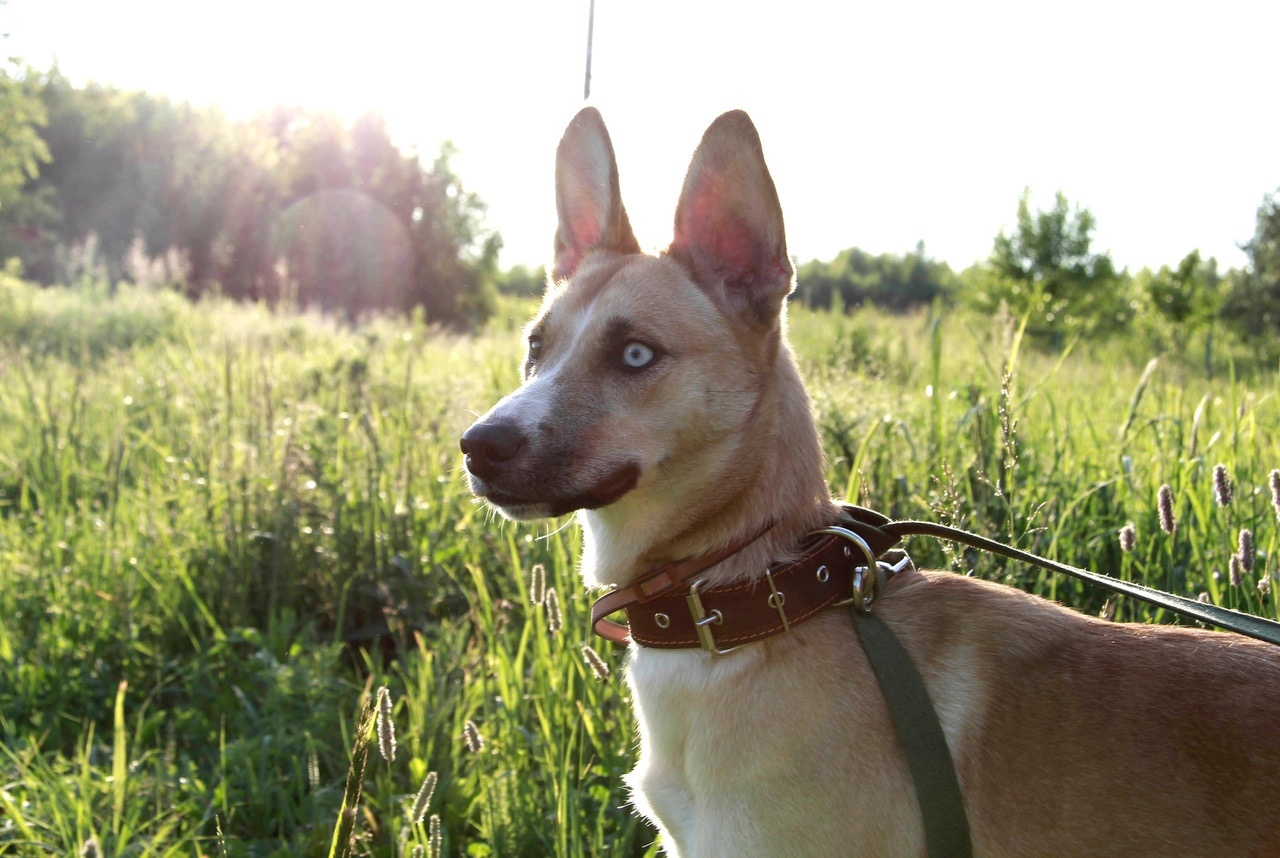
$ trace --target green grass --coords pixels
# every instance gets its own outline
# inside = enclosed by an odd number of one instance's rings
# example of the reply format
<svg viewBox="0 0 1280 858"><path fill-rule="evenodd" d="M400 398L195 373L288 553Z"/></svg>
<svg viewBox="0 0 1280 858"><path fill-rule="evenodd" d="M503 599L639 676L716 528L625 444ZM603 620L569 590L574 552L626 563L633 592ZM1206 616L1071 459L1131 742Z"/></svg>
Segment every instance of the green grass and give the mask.
<svg viewBox="0 0 1280 858"><path fill-rule="evenodd" d="M589 600L575 574L577 527L504 525L471 499L459 471L458 434L517 381L518 331L530 306L508 304L488 330L468 339L403 322L376 320L353 330L324 319L143 292L45 291L0 276L0 855L73 855L92 838L106 855L326 855L334 845L353 755L367 755L350 853L395 857L428 845L434 815L445 855L654 855L653 833L629 813L620 780L636 752L632 718L619 674L620 655L589 636ZM1065 357L1022 349L1009 322L943 312L940 317L831 316L792 309L792 335L821 420L833 490L894 515L952 522L1055 558L1274 617L1278 531L1267 476L1280 465L1280 389L1274 371L1206 379L1197 367L1163 359L1149 371L1141 345L1079 344ZM918 562L968 570L1057 598L1094 614L1104 610L1104 595L1016 564L921 540L910 546ZM378 755L367 708L386 684L399 748L392 763ZM1242 527L1254 532L1260 559L1237 587L1228 566ZM1179 526L1171 537L1158 529L1157 489L1171 484ZM559 624L528 586L535 563L558 596ZM1210 473L1223 462L1236 485L1231 505L1215 504ZM422 820L410 820L410 806L428 771L439 780ZM1124 601L1107 606L1119 619L1151 620L1147 608ZM1122 553L1115 535L1130 520L1138 531L1135 551ZM583 654L593 645L613 671L601 681Z"/></svg>

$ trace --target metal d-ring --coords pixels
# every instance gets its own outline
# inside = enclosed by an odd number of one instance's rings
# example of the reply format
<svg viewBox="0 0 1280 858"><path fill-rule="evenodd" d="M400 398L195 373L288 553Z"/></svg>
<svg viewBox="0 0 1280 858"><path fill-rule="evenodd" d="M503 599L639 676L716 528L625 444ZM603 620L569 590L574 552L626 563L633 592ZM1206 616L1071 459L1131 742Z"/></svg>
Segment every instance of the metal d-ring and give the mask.
<svg viewBox="0 0 1280 858"><path fill-rule="evenodd" d="M838 526L832 526L813 531L811 535L834 535L842 537L857 547L866 560L866 566L855 566L851 599L849 600L860 613L869 613L876 594L877 582L877 559L867 542L855 532L847 528Z"/></svg>

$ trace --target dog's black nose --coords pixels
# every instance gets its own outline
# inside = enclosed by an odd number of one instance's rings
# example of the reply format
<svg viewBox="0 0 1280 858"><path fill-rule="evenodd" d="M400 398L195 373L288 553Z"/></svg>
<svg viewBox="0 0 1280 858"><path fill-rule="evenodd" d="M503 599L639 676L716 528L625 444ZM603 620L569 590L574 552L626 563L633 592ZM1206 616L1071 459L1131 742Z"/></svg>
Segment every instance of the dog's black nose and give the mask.
<svg viewBox="0 0 1280 858"><path fill-rule="evenodd" d="M488 478L496 475L502 466L516 455L524 444L524 436L518 428L510 423L498 422L496 423L476 423L465 432L460 441L461 450L466 456L466 467L473 474L482 478Z"/></svg>

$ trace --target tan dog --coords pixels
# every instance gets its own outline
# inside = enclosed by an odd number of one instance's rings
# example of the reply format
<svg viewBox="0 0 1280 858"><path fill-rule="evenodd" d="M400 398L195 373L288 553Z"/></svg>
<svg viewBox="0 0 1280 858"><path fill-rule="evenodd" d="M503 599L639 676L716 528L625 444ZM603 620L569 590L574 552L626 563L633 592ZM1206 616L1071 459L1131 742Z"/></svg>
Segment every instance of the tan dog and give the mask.
<svg viewBox="0 0 1280 858"><path fill-rule="evenodd" d="M708 571L708 586L760 579L767 563L789 557L807 533L836 519L810 404L785 337L785 301L793 286L779 203L753 124L743 112L727 113L712 124L693 156L676 212L674 241L664 255L642 255L621 203L613 148L598 112L586 108L571 122L557 152L558 221L553 284L530 327L523 384L468 429L462 441L473 490L511 519L541 518L579 510L585 537L582 571L588 586L624 586L653 566L719 551L774 523L763 535ZM1234 635L1099 621L1008 588L947 573L909 572L894 578L874 608L909 650L934 702L963 791L976 856L1280 856L1280 650ZM903 753L846 611L835 609L722 657L694 649L631 648L628 676L640 721L641 758L629 781L637 808L660 828L668 856L923 856L922 823Z"/></svg>

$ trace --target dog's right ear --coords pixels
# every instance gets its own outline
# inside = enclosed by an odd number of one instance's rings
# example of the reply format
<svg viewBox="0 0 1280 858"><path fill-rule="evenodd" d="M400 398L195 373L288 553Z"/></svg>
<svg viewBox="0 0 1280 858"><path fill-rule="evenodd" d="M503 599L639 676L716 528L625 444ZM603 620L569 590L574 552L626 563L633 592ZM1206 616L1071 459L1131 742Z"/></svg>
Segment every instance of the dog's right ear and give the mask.
<svg viewBox="0 0 1280 858"><path fill-rule="evenodd" d="M577 114L567 128L557 149L556 170L556 196L558 226L555 238L554 280L566 279L572 275L588 252L595 249L606 249L624 253L639 253L640 249L620 198L618 173L612 144L600 113L594 107L585 107Z"/></svg>

